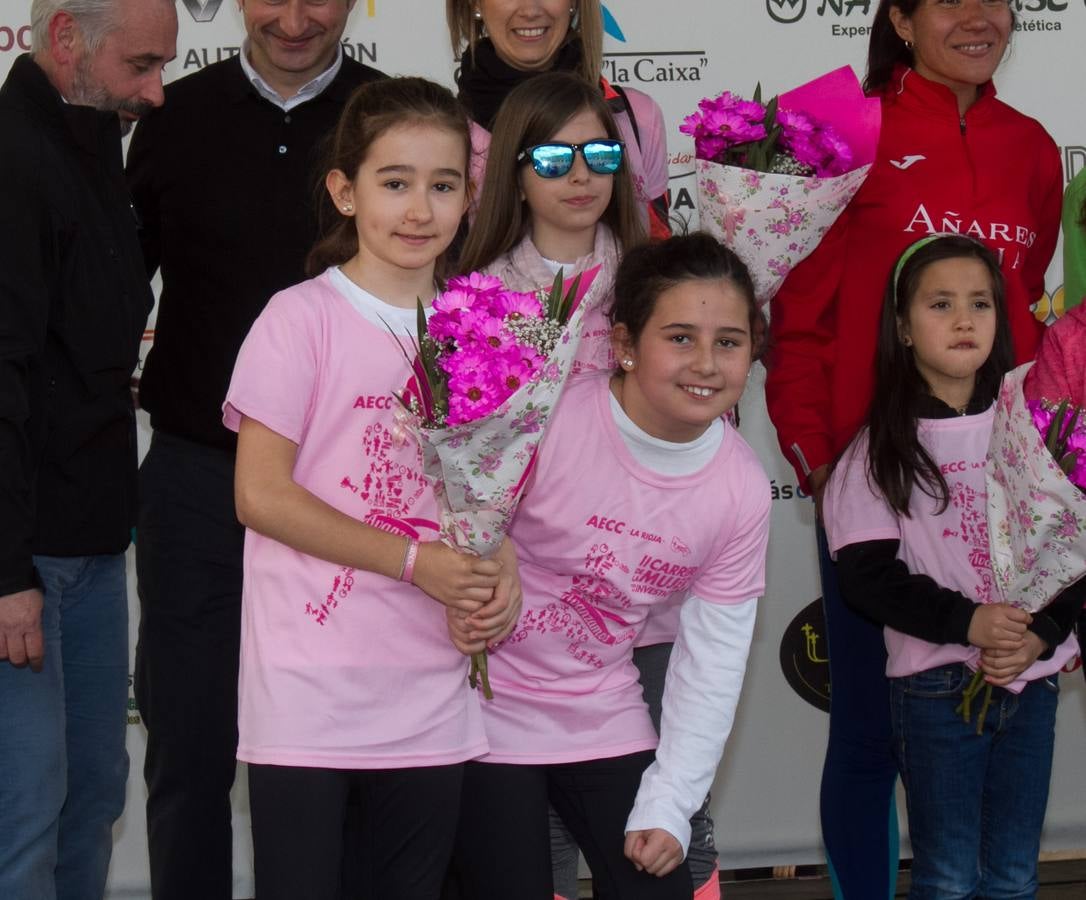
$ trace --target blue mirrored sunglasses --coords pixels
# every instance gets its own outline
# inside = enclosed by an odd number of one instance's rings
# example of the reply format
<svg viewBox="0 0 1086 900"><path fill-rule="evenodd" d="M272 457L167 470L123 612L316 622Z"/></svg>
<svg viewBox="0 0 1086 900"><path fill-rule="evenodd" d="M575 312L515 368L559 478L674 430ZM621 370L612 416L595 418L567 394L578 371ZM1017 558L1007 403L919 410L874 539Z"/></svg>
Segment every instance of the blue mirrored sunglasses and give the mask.
<svg viewBox="0 0 1086 900"><path fill-rule="evenodd" d="M518 162L530 160L536 174L543 178L557 178L566 175L572 168L576 152L581 152L587 167L593 173L603 175L613 174L619 170L624 156L624 144L621 140L597 139L580 144L573 144L562 142L552 142L536 145L521 151L517 158Z"/></svg>

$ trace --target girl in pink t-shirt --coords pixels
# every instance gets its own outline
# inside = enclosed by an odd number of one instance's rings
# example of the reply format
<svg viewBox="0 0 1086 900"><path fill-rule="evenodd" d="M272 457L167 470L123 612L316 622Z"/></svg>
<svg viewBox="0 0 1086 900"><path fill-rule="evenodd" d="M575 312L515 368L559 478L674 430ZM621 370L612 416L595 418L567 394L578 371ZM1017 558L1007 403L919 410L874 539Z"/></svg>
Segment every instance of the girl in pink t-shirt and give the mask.
<svg viewBox="0 0 1086 900"><path fill-rule="evenodd" d="M765 328L747 271L734 254L703 233L632 248L617 270L613 339L620 370L589 373L568 384L540 448L531 482L511 525L524 591L524 610L514 631L489 657L495 700L483 706L490 753L467 767L455 865L471 900L552 900L547 809L552 804L585 852L599 894L633 900L690 900L694 888L685 861L692 813L700 806L715 773L734 715L764 575L770 502L769 482L749 446L723 418L741 396L752 362L761 352ZM631 653L652 609L685 599L665 690L659 739L642 695ZM473 649L453 612L449 624L461 650Z"/></svg>
<svg viewBox="0 0 1086 900"><path fill-rule="evenodd" d="M898 260L885 294L877 354L875 393L867 424L836 465L825 494L824 520L843 596L848 605L885 626L893 747L906 792L913 859L911 897L958 896L1034 897L1040 837L1047 802L1060 669L1077 653L1070 630L1086 592L1077 584L1035 615L995 601L989 557L984 469L999 383L1013 361L1001 277L997 258L979 242L958 235L935 235L914 243ZM991 706L968 721L959 712L963 691L979 666L995 693Z"/></svg>
<svg viewBox="0 0 1086 900"><path fill-rule="evenodd" d="M444 609L455 609L478 640L496 639L515 622L518 592L515 557L509 548L490 561L459 554L438 540L438 510L417 446L397 421L394 393L410 374L396 337L414 333L417 297L427 305L437 292L445 253L466 207L468 124L450 92L421 78L375 81L354 93L337 126L326 183L332 224L309 257L309 270L317 276L276 295L255 323L240 352L224 408L224 423L238 431L236 501L245 536L238 758L248 763L257 894L267 898L337 898L343 855L359 856L372 897L436 900L452 846L464 762L488 750L476 695L467 688L467 661L448 640ZM359 846L344 845L344 812L351 792L361 795L363 822Z"/></svg>
<svg viewBox="0 0 1086 900"><path fill-rule="evenodd" d="M622 254L645 239L625 143L610 163L604 151L588 149L589 156L566 148L600 137L609 143L622 138L609 106L598 90L569 73L552 73L535 76L510 92L495 119L489 153L490 160L478 213L460 262L464 271L484 270L517 291L549 286L560 268L568 276L600 266L585 301L596 306L586 317L572 372L615 369L608 312L614 300L614 276ZM661 607L654 611L638 642L634 658L654 721L658 722L668 655L678 627L678 607ZM709 900L718 893L717 862L708 799L693 817L690 863L699 899ZM555 815L551 828L556 895L571 898L576 895L578 853L570 835ZM565 154L571 165L547 163L548 155ZM603 171L593 171L588 161L604 160Z"/></svg>

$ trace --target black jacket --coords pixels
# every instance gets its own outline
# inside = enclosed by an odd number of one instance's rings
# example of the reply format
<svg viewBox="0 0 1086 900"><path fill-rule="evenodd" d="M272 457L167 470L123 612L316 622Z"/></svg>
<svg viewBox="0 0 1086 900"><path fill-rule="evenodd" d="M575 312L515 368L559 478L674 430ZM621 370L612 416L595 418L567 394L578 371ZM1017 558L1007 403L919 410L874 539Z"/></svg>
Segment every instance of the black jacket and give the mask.
<svg viewBox="0 0 1086 900"><path fill-rule="evenodd" d="M165 87L166 104L140 120L129 148L127 168L134 202L141 220L140 236L149 275L161 267L162 283L154 340L140 380L140 404L149 412L153 428L208 446L233 449L237 437L222 425L221 410L238 351L254 320L275 293L305 279L304 261L317 235L316 202L324 193L323 149L355 87L384 75L346 57L334 80L317 96L286 112L256 93L236 57L208 66Z"/></svg>
<svg viewBox="0 0 1086 900"><path fill-rule="evenodd" d="M135 425L129 385L152 296L142 262L124 176L118 115L65 104L31 56L18 57L0 91L0 177L5 193L0 208L0 596L35 585L31 554L71 556L121 552L127 547L134 519L136 458Z"/></svg>

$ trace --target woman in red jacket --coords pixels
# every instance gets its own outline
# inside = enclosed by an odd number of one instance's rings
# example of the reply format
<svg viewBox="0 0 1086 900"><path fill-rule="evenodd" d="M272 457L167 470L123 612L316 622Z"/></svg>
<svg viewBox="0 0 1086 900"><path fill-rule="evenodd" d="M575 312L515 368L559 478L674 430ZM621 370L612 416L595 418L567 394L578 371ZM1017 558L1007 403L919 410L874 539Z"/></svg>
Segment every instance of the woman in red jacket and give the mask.
<svg viewBox="0 0 1086 900"><path fill-rule="evenodd" d="M794 270L772 303L773 350L766 390L768 407L782 449L818 508L831 463L856 434L871 401L880 293L894 261L907 246L926 234L953 232L974 236L996 251L1007 283L1007 302L1017 363L1033 357L1043 328L1029 309L1044 293L1044 274L1053 253L1059 228L1062 173L1058 148L1040 124L998 100L991 78L1004 53L1013 27L1013 13L1007 0L882 0L873 20L865 89L882 100L883 121L878 155L868 179L817 250ZM893 796L896 770L891 750L885 651L879 627L844 608L819 525L818 538L833 687L829 744L823 773L821 803L823 836L838 896L850 900L892 896L896 878L897 842Z"/></svg>

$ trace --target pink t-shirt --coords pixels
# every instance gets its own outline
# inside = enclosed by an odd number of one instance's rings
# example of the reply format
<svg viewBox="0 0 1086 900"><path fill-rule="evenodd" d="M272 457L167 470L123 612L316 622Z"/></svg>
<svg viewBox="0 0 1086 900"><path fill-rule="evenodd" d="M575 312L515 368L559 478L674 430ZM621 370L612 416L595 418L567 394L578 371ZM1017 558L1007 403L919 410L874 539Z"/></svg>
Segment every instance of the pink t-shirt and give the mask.
<svg viewBox="0 0 1086 900"><path fill-rule="evenodd" d="M621 438L609 408L608 373L592 373L569 381L540 449L533 478L509 532L517 548L524 599L523 611L515 630L490 657L490 676L495 698L482 706L491 752L483 761L526 764L568 762L616 756L656 747L657 738L644 703L631 651L650 609L677 596L694 595L710 603L731 604L747 601L763 593L770 501L769 483L752 450L729 425L713 462L689 476L665 477L636 463Z"/></svg>
<svg viewBox="0 0 1086 900"><path fill-rule="evenodd" d="M253 763L332 768L393 768L449 764L478 756L487 750L477 698L466 685L467 661L448 641L443 607L414 586L311 557L248 529L245 536L238 759ZM224 423L236 431L244 414L299 445L293 480L339 511L386 531L427 540L436 539L438 512L430 484L423 475L419 447L396 422L393 390L401 390L410 375L402 351L379 318L404 323L412 318L349 285L341 272L333 270L277 294L254 324L240 352L224 407Z"/></svg>
<svg viewBox="0 0 1086 900"><path fill-rule="evenodd" d="M867 480L867 431L862 432L846 452L829 481L824 500L824 517L831 554L848 545L867 541L891 539L900 541L898 556L913 573L929 575L938 585L958 591L978 603L997 602L989 556L985 463L994 415L994 406L982 414L920 421L920 440L939 466L948 486L950 501L943 513L938 512L936 501L916 489L910 501L910 517L900 517ZM899 678L946 664L964 662L975 670L980 650L959 644L934 644L885 627L884 634L888 655L886 675ZM1035 662L1007 689L1018 693L1028 681L1059 671L1078 651L1073 637L1069 637L1048 660Z"/></svg>

